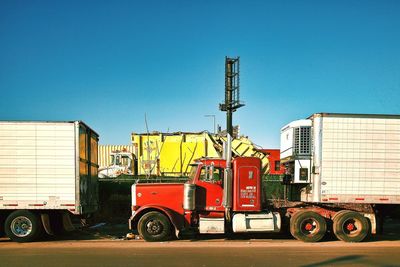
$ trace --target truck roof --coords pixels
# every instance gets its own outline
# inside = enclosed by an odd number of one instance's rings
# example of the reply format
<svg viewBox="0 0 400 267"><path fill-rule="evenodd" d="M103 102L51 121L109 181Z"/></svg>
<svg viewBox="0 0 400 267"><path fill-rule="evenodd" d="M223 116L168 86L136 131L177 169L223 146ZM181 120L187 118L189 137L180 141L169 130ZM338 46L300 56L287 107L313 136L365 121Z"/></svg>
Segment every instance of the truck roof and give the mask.
<svg viewBox="0 0 400 267"><path fill-rule="evenodd" d="M53 120L55 121L47 120L0 120L0 123L38 123L78 123L83 125L88 128L94 133L98 136L100 135L89 126L84 122L80 120L70 121L59 121Z"/></svg>

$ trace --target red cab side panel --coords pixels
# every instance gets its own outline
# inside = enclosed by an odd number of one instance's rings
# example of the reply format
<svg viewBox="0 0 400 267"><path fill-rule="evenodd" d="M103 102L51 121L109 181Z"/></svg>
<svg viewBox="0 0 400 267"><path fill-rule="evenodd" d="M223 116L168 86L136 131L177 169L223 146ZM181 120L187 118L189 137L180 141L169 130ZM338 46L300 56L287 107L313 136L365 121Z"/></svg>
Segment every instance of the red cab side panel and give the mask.
<svg viewBox="0 0 400 267"><path fill-rule="evenodd" d="M244 158L236 158L233 162L234 177L233 190L233 211L261 211L261 179L260 174L261 164L260 159L252 157L248 157Z"/></svg>

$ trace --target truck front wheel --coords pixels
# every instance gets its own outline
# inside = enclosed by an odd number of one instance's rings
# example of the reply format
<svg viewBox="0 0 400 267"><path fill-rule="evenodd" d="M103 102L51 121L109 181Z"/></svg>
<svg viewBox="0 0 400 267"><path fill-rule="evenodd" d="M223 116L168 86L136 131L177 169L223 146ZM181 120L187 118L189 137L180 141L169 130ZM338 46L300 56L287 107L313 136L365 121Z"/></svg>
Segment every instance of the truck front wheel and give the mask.
<svg viewBox="0 0 400 267"><path fill-rule="evenodd" d="M30 242L36 240L41 236L43 232L43 228L42 223L39 217L35 214L29 211L25 210L17 210L10 214L7 218L5 222L5 232L8 237L12 240L18 242Z"/></svg>
<svg viewBox="0 0 400 267"><path fill-rule="evenodd" d="M141 217L138 223L138 231L140 235L144 240L153 242L158 241L163 241L168 240L171 236L171 224L168 218L163 214L159 212L153 211L145 214Z"/></svg>
<svg viewBox="0 0 400 267"><path fill-rule="evenodd" d="M360 242L366 238L370 231L370 226L367 218L366 218L361 214L357 212L351 211L344 211L339 213L334 217L333 224L333 230L336 237L341 240L347 242Z"/></svg>
<svg viewBox="0 0 400 267"><path fill-rule="evenodd" d="M290 221L290 231L293 237L299 240L306 242L317 242L321 240L324 236L326 232L327 228L326 220L322 216L315 212L311 211L299 211L293 215Z"/></svg>

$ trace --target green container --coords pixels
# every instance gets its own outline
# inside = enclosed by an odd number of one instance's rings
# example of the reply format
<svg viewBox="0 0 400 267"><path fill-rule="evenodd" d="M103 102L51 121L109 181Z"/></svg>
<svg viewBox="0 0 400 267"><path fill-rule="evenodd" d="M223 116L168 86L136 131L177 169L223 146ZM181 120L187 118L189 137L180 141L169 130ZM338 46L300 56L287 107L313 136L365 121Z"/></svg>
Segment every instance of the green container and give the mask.
<svg viewBox="0 0 400 267"><path fill-rule="evenodd" d="M284 199L284 186L281 182L282 180L282 176L280 175L264 175L262 179L262 186L265 198L266 199L270 200L271 199Z"/></svg>

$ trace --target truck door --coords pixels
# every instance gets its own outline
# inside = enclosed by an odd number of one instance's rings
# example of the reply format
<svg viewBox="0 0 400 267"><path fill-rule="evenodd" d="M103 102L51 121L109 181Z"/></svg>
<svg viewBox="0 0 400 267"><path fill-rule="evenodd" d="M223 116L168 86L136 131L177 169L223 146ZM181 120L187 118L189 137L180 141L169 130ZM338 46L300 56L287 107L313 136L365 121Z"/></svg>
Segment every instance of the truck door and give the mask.
<svg viewBox="0 0 400 267"><path fill-rule="evenodd" d="M79 192L79 204L81 207L81 213L90 213L96 211L98 207L98 186L97 182L98 172L98 137L95 133L85 126L82 123L79 127L79 186L78 184Z"/></svg>
<svg viewBox="0 0 400 267"><path fill-rule="evenodd" d="M215 167L211 165L201 167L199 178L197 182L196 195L196 206L197 210L202 211L223 211L224 209L222 205L224 172L224 168Z"/></svg>

